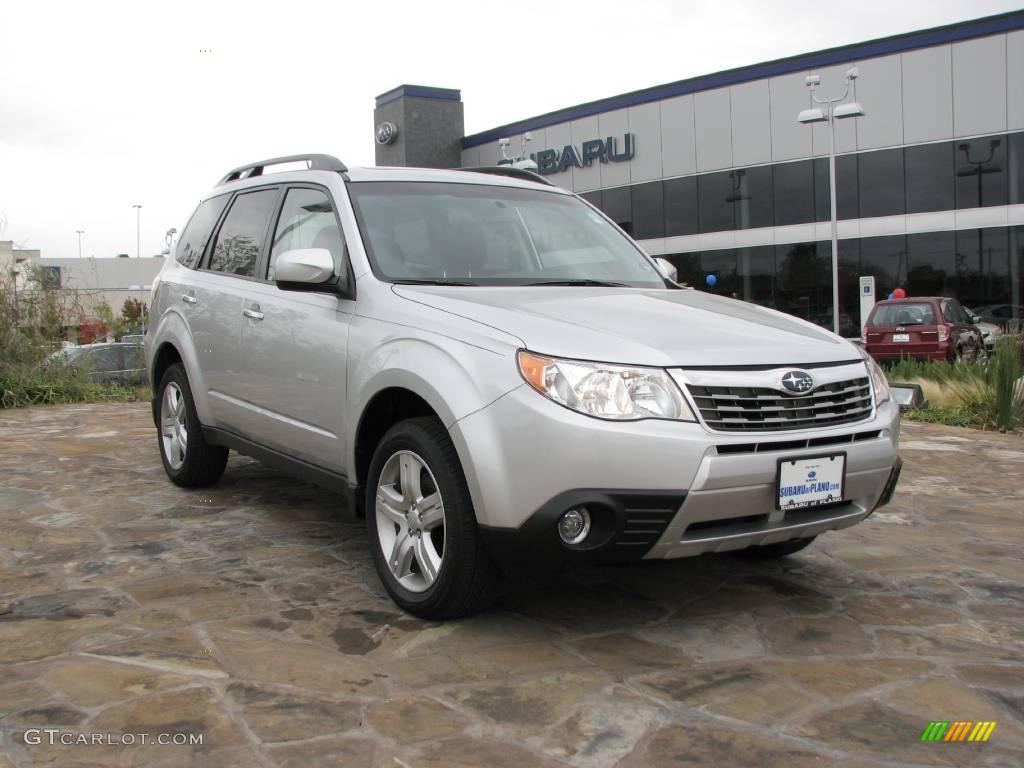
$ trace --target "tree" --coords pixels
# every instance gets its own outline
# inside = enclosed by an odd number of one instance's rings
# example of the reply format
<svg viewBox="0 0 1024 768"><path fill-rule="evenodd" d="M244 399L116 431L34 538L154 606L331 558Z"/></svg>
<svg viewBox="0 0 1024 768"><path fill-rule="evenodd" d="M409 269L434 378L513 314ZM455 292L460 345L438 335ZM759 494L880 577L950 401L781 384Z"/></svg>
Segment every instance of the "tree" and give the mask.
<svg viewBox="0 0 1024 768"><path fill-rule="evenodd" d="M133 328L145 322L148 316L148 308L146 303L134 298L130 297L124 300L121 312L121 317L124 322L129 328Z"/></svg>

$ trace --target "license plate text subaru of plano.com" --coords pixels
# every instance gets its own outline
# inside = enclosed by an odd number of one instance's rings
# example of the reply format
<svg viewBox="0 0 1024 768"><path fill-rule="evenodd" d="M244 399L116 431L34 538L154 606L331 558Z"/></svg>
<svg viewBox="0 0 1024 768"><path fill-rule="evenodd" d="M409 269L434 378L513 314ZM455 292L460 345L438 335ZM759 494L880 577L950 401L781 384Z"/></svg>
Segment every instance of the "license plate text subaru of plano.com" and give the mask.
<svg viewBox="0 0 1024 768"><path fill-rule="evenodd" d="M845 468L845 454L837 454L827 456L787 459L780 461L778 480L777 507L784 510L834 503L842 500Z"/></svg>

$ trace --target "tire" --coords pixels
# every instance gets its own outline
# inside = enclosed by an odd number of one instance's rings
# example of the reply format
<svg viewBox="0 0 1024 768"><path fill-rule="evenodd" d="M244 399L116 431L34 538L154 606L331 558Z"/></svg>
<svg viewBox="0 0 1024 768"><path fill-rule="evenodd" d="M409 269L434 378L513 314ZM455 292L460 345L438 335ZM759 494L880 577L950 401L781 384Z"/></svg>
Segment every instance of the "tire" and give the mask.
<svg viewBox="0 0 1024 768"><path fill-rule="evenodd" d="M224 473L228 457L227 447L210 445L204 437L185 370L179 362L170 366L164 374L157 389L158 445L165 472L173 483L183 488L197 488L209 486L217 482Z"/></svg>
<svg viewBox="0 0 1024 768"><path fill-rule="evenodd" d="M754 546L738 551L737 554L747 558L760 560L777 559L791 555L802 550L811 544L817 537L809 537L786 541L768 545Z"/></svg>
<svg viewBox="0 0 1024 768"><path fill-rule="evenodd" d="M429 619L452 619L470 615L489 607L499 595L504 576L480 543L474 508L456 450L442 424L433 417L419 417L400 422L387 431L374 452L365 489L366 526L375 566L383 585L395 603L410 614Z"/></svg>

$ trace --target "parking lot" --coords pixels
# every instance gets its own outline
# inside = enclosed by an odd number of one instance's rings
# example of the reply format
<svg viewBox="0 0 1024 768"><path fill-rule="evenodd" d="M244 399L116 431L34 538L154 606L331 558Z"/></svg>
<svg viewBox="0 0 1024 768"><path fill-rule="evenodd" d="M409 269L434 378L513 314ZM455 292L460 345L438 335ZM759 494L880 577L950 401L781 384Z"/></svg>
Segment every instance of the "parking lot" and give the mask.
<svg viewBox="0 0 1024 768"><path fill-rule="evenodd" d="M761 766L862 768L903 765L1018 766L1024 764L1024 442L1020 437L905 423L901 450L906 464L894 502L858 527L825 536L803 553L781 563L758 563L727 556L515 577L499 608L465 621L431 624L400 614L383 593L369 561L363 527L340 516L341 498L233 456L223 483L200 494L170 485L159 462L147 403L41 408L0 412L0 766L75 765L316 766ZM76 733L201 733L202 746L26 743L26 728ZM921 743L921 735L931 720L998 721L987 743Z"/></svg>

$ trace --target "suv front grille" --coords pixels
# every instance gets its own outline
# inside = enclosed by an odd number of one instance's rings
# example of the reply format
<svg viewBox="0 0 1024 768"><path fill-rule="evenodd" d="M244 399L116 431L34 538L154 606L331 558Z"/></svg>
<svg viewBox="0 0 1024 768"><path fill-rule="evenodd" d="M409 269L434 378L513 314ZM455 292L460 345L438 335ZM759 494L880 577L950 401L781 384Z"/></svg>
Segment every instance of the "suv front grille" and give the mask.
<svg viewBox="0 0 1024 768"><path fill-rule="evenodd" d="M761 431L802 429L840 425L859 421L868 417L872 408L870 380L865 376L820 385L808 393L801 395L788 395L776 389L761 387L686 385L708 428L721 431Z"/></svg>

